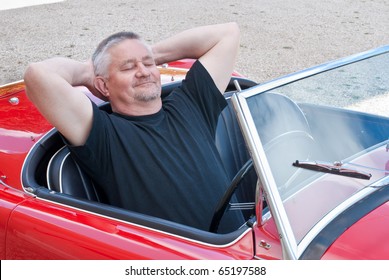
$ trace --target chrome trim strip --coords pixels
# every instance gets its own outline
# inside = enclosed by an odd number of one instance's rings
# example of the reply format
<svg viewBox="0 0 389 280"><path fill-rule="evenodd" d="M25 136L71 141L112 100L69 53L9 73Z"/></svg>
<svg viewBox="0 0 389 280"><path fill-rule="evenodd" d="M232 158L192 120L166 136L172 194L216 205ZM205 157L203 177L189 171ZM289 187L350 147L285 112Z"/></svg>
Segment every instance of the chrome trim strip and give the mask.
<svg viewBox="0 0 389 280"><path fill-rule="evenodd" d="M389 185L389 175L386 176L375 182L370 185L370 187L375 188L381 188L386 186Z"/></svg>
<svg viewBox="0 0 389 280"><path fill-rule="evenodd" d="M15 85L21 84L25 83L24 82L23 78L22 80L19 80L12 82L1 85L0 84L0 89L8 87L11 87Z"/></svg>
<svg viewBox="0 0 389 280"><path fill-rule="evenodd" d="M229 206L228 211L245 210L251 210L255 208L256 203L254 202L249 202L241 203L237 202L239 203L230 203Z"/></svg>

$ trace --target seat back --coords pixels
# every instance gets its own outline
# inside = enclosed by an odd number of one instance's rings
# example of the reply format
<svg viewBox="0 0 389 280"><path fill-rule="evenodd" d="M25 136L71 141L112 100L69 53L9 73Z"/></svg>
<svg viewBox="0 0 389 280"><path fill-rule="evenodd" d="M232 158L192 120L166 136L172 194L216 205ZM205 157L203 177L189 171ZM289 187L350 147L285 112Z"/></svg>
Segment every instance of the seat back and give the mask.
<svg viewBox="0 0 389 280"><path fill-rule="evenodd" d="M270 142L278 136L291 131L301 131L310 132L310 127L304 114L296 103L286 96L281 94L266 92L258 95L249 100L249 106L258 132L261 138L262 143L264 146Z"/></svg>
<svg viewBox="0 0 389 280"><path fill-rule="evenodd" d="M79 166L72 158L68 147L64 146L56 153L52 157L47 168L47 183L49 189L57 192L72 195L72 196L89 200L101 202L101 198L96 189L94 183L91 179Z"/></svg>
<svg viewBox="0 0 389 280"><path fill-rule="evenodd" d="M237 173L250 158L250 156L233 108L230 99L227 98L228 105L222 112L219 118L216 131L215 142L228 176L231 181ZM253 203L255 200L255 193L257 176L253 168L245 177L236 190L235 193L236 202L241 203ZM242 214L247 218L252 214L252 210L248 209L248 211L242 211Z"/></svg>
<svg viewBox="0 0 389 280"><path fill-rule="evenodd" d="M230 99L227 99L228 105L222 112L219 118L216 131L215 140L216 145L220 154L221 158L230 180L232 180L234 176L238 171L247 161L250 157L248 153L244 139L242 134L234 111L231 104Z"/></svg>

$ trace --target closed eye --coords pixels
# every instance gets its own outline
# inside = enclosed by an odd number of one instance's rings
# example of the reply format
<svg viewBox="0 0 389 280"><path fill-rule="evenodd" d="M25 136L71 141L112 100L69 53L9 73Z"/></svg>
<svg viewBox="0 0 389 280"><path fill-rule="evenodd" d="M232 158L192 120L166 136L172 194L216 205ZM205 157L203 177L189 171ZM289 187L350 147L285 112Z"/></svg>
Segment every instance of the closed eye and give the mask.
<svg viewBox="0 0 389 280"><path fill-rule="evenodd" d="M123 71L128 71L132 70L136 68L138 63L142 63L144 67L151 67L155 66L155 62L153 58L151 57L146 57L141 60L143 61L135 61L131 59L124 62L121 67L120 70Z"/></svg>
<svg viewBox="0 0 389 280"><path fill-rule="evenodd" d="M154 59L150 58L148 58L142 61L142 62L144 66L149 67L154 66L155 64Z"/></svg>
<svg viewBox="0 0 389 280"><path fill-rule="evenodd" d="M128 63L124 64L120 69L123 71L127 71L132 70L135 68L135 63Z"/></svg>

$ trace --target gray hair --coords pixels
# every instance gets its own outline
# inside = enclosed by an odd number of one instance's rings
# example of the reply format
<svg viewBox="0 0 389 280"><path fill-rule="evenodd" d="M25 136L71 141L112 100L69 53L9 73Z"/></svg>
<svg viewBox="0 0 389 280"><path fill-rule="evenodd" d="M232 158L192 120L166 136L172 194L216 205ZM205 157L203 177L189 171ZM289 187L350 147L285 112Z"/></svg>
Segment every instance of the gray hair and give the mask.
<svg viewBox="0 0 389 280"><path fill-rule="evenodd" d="M120 32L113 34L108 37L102 41L100 43L96 49L92 56L92 60L94 68L95 75L99 76L108 77L108 66L110 62L110 56L108 52L109 49L125 40L132 39L141 40L141 37L137 34L133 32Z"/></svg>

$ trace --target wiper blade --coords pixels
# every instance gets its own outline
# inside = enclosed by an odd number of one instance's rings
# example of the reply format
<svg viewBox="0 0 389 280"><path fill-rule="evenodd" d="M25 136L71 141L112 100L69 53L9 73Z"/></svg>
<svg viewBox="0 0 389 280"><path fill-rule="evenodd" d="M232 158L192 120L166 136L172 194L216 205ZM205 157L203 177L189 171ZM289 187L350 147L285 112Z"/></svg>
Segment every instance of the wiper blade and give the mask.
<svg viewBox="0 0 389 280"><path fill-rule="evenodd" d="M368 180L373 176L369 173L368 173L361 171L355 169L343 168L343 163L339 162L331 163L316 161L302 161L296 160L293 164L293 166L310 170L338 175L355 178Z"/></svg>

